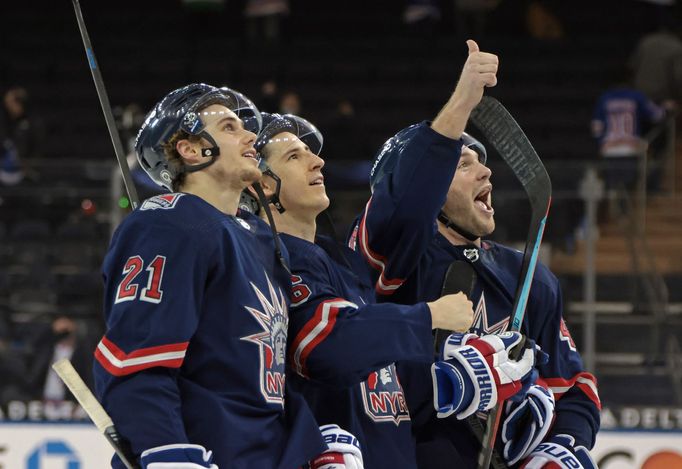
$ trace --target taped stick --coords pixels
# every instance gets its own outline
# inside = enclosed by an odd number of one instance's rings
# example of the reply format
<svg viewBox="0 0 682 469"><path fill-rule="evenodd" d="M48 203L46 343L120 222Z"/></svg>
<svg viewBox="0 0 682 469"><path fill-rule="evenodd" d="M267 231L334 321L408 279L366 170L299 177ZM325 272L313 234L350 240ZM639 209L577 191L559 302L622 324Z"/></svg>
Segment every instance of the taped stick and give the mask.
<svg viewBox="0 0 682 469"><path fill-rule="evenodd" d="M63 359L54 363L52 367L74 396L98 429L105 436L116 452L124 464L129 469L140 469L136 463L131 451L126 443L116 429L111 418L87 386L68 359Z"/></svg>

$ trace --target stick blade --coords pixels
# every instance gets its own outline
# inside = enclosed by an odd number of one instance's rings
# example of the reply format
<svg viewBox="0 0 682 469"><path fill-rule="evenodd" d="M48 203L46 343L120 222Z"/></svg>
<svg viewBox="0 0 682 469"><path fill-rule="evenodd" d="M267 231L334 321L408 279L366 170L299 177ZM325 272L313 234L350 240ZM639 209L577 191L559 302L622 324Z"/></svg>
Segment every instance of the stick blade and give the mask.
<svg viewBox="0 0 682 469"><path fill-rule="evenodd" d="M485 95L481 101L472 112L469 120L486 138L491 145L512 170L524 188L529 197L532 207L539 206L549 207L552 189L550 178L540 158L525 134L516 121L501 103L494 98Z"/></svg>

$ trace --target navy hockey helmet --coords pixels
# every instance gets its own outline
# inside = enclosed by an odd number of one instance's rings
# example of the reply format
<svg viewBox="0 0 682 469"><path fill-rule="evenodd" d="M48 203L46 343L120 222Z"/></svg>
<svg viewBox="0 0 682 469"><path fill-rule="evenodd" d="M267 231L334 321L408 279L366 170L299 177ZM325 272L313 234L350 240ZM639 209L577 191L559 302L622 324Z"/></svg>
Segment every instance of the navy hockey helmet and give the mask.
<svg viewBox="0 0 682 469"><path fill-rule="evenodd" d="M384 176L392 172L407 144L413 137L421 124L414 124L404 129L386 141L376 155L370 171L370 188L373 190L376 184L383 179ZM463 145L473 150L477 153L479 161L485 165L487 161L487 153L483 144L466 132L463 132L461 138Z"/></svg>
<svg viewBox="0 0 682 469"><path fill-rule="evenodd" d="M137 135L135 148L140 165L157 184L172 191L172 181L183 171L194 171L204 168L212 163L219 154L219 149L214 140L206 130L200 111L211 104L221 104L234 112L244 122L245 128L256 133L260 130L261 120L259 111L248 98L236 91L225 88L220 89L210 85L200 83L188 85L170 92L157 104L147 116ZM208 162L192 167L177 168L170 164L164 150L164 146L177 131L184 130L188 134L202 137L210 143L211 147L202 149L202 156L211 158Z"/></svg>
<svg viewBox="0 0 682 469"><path fill-rule="evenodd" d="M291 114L262 113L262 120L263 128L254 145L260 159L260 168L263 174L272 178L276 185L274 193L269 200L281 214L287 209L281 204L279 197L281 186L281 179L268 165L262 151L268 143L280 141L280 138L275 138L278 134L286 132L294 135L307 146L314 154L319 155L323 145L323 137L320 131L311 123L305 119ZM259 203L246 189L242 194L239 205L241 209L256 213L259 207ZM282 141L286 141L287 137L281 137Z"/></svg>
<svg viewBox="0 0 682 469"><path fill-rule="evenodd" d="M274 113L263 113L263 129L256 140L255 147L256 151L260 154L265 146L269 143L276 141L275 136L281 133L286 132L293 134L306 145L309 147L310 151L317 155L320 153L323 145L323 137L320 131L311 123L305 119L291 114L286 114L282 115Z"/></svg>

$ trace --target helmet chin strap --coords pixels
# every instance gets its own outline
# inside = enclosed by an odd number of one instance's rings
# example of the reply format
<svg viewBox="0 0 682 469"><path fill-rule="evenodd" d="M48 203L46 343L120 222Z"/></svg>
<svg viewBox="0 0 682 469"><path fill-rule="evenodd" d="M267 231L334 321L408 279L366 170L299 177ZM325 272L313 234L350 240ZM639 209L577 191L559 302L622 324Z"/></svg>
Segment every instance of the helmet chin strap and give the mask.
<svg viewBox="0 0 682 469"><path fill-rule="evenodd" d="M252 186L256 192L261 205L266 214L273 237L275 246L275 254L283 268L290 274L292 273L282 253L281 241L271 212L269 208L267 200L260 183L255 182Z"/></svg>
<svg viewBox="0 0 682 469"><path fill-rule="evenodd" d="M461 228L446 216L442 210L441 210L438 215L437 219L445 225L446 229L451 229L466 239L471 242L474 242L481 237Z"/></svg>

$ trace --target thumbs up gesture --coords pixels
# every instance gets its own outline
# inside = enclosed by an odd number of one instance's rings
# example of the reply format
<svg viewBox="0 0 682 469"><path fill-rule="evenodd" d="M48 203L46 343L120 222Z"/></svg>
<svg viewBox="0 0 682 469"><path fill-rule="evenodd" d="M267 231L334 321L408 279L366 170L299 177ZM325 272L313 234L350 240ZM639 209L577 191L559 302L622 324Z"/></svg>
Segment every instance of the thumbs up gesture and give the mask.
<svg viewBox="0 0 682 469"><path fill-rule="evenodd" d="M481 52L478 45L475 41L470 39L466 41L468 49L468 57L462 69L459 81L453 94L453 101L463 108L466 112L470 112L481 100L485 87L494 87L497 83L497 73L499 61L495 54L485 52Z"/></svg>

